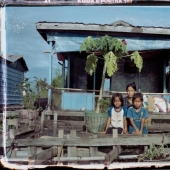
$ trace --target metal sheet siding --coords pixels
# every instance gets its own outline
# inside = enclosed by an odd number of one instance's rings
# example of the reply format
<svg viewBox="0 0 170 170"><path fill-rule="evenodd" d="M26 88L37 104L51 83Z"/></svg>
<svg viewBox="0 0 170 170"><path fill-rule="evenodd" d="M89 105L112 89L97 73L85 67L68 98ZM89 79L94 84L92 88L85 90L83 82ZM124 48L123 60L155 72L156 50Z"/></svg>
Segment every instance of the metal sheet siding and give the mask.
<svg viewBox="0 0 170 170"><path fill-rule="evenodd" d="M80 110L81 108L85 108L87 110L94 110L94 95L93 93L77 92L78 93L74 92L63 92L62 95L62 109L65 110Z"/></svg>
<svg viewBox="0 0 170 170"><path fill-rule="evenodd" d="M6 104L17 104L21 105L22 103L22 92L19 92L15 93L15 90L17 90L16 84L20 83L23 80L24 76L24 72L17 70L8 66L6 66L2 63L1 62L0 77L0 90L1 88L0 95L0 103L1 105L5 104L4 98L3 95L6 94L7 99ZM4 71L6 68L6 74L5 76ZM5 83L5 79L6 81L6 86Z"/></svg>

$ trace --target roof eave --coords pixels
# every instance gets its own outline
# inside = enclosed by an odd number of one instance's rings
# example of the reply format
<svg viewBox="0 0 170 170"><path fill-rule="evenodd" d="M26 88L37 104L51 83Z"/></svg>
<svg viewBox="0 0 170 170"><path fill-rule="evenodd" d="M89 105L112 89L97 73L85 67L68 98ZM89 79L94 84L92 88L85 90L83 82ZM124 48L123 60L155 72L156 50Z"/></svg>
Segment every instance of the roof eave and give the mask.
<svg viewBox="0 0 170 170"><path fill-rule="evenodd" d="M108 25L92 24L74 23L57 23L59 22L53 23L44 22L40 22L36 24L36 28L40 34L41 33L47 31L47 30L52 31L71 31L69 30L76 31L89 31L106 32L113 32L132 33L149 34L167 35L170 35L170 28L156 27L149 27L131 26L120 26Z"/></svg>

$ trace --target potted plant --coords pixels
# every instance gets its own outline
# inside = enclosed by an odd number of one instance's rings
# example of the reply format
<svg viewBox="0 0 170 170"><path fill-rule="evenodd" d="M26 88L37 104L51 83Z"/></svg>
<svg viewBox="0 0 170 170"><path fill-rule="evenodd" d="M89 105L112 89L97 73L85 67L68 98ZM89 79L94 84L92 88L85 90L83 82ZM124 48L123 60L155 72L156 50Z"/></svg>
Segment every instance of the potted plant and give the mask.
<svg viewBox="0 0 170 170"><path fill-rule="evenodd" d="M101 113L102 104L101 100L103 100L102 98L106 74L111 77L118 69L117 62L124 57L130 57L134 62L140 73L143 65L143 60L141 56L139 55L138 51L134 51L133 53L129 54L126 48L126 41L111 37L112 36L104 35L106 36L102 36L99 38L94 38L90 36L87 37L81 45L80 48L80 53L83 51L87 51L85 52L90 54L87 57L85 69L87 73L91 75L96 71L98 59L102 59L104 61L102 77L99 95L97 102L97 105L95 111L86 111L85 114L86 123L87 123L86 127L89 131L93 133L97 133L99 131L103 131L106 125L107 117L106 111L105 114Z"/></svg>

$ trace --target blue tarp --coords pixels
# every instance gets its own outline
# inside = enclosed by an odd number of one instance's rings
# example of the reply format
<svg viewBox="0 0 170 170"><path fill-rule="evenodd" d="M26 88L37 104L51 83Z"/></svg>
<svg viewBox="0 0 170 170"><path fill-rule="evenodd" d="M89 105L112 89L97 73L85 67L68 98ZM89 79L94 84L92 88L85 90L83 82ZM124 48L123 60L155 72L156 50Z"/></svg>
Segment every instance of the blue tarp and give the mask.
<svg viewBox="0 0 170 170"><path fill-rule="evenodd" d="M161 38L157 39L159 38L140 37L116 37L114 38L125 39L127 43L127 49L128 51L141 50L148 50L165 49L170 49L170 39ZM54 33L52 34L48 34L47 37L48 41L51 40L55 41L56 42L55 45L53 53L54 52L68 52L79 51L80 46L84 40L87 36L78 34L59 33ZM93 36L94 38L96 37L94 36Z"/></svg>

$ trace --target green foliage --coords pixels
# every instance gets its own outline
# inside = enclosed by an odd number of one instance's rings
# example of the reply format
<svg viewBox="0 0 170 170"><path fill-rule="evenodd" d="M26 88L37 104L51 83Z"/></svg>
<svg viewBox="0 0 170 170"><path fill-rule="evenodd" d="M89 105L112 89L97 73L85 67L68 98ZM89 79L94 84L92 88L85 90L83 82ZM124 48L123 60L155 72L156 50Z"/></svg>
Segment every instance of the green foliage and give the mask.
<svg viewBox="0 0 170 170"><path fill-rule="evenodd" d="M34 103L37 97L37 93L36 95L35 92L31 92L33 93L25 93L27 94L23 96L23 104L25 109L33 109L34 111L35 108Z"/></svg>
<svg viewBox="0 0 170 170"><path fill-rule="evenodd" d="M118 69L117 64L117 58L111 50L110 52L109 52L105 55L105 59L106 63L105 61L106 65L107 73L109 76L112 76L117 70Z"/></svg>
<svg viewBox="0 0 170 170"><path fill-rule="evenodd" d="M56 69L55 74L55 76L52 81L52 86L60 88L58 87L62 87L62 74L61 74L59 69Z"/></svg>
<svg viewBox="0 0 170 170"><path fill-rule="evenodd" d="M95 72L96 71L97 63L98 59L97 58L94 54L95 53L91 54L87 56L86 65L85 69L88 74L92 75L94 71Z"/></svg>
<svg viewBox="0 0 170 170"><path fill-rule="evenodd" d="M44 77L44 80L38 79L37 77L33 77L35 78L34 82L35 80L35 86L37 94L37 97L40 98L46 98L47 97L47 93L48 93L46 84L46 80Z"/></svg>
<svg viewBox="0 0 170 170"><path fill-rule="evenodd" d="M157 146L155 144L151 144L149 148L145 154L141 156L139 156L138 161L139 162L145 160L151 160L158 159L162 159L166 158L165 146L164 141L164 133L163 135L163 139L161 144Z"/></svg>
<svg viewBox="0 0 170 170"><path fill-rule="evenodd" d="M96 52L99 52L102 56L103 57L102 59L106 61L106 67L107 73L110 77L111 76L117 71L117 63L118 59L121 59L125 54L129 54L128 53L126 49L126 46L121 40L116 38L112 38L111 36L106 35L95 39L90 36L87 37L84 41L80 47L80 52L84 51L85 50L87 52L94 52L91 54L87 56L86 66L85 69L87 73L91 75L96 71L97 63L98 59L95 53ZM137 65L138 66L142 67L138 61L141 59L139 53L133 53L133 54L132 58L136 61ZM136 58L137 56L137 60Z"/></svg>
<svg viewBox="0 0 170 170"><path fill-rule="evenodd" d="M88 53L92 53L87 56L86 64L85 69L87 73L91 75L96 71L98 58L104 60L104 65L103 70L102 79L99 96L99 100L102 99L103 90L104 88L105 74L107 71L107 74L111 77L118 69L117 63L119 59L121 59L126 55L128 54L126 47L126 46L120 39L116 38L112 38L111 36L105 35L106 36L102 36L99 38L93 38L90 36L87 37L81 45L80 48L80 52L85 51ZM131 60L134 60L134 62L141 73L142 65L143 67L143 62L142 58L137 51L135 51L129 56L131 56ZM97 103L96 112L97 113L99 113L99 110L102 109L104 104L100 102L101 103ZM97 52L101 55L99 57L95 56L96 52Z"/></svg>
<svg viewBox="0 0 170 170"><path fill-rule="evenodd" d="M48 94L48 89L51 88L53 90L54 87L61 87L62 85L62 76L59 71L60 70L56 70L55 75L52 81L52 85L48 85L45 78L43 80L41 79L36 78L38 77L33 77L33 81L31 81L31 78L24 78L24 80L18 84L16 85L17 89L14 93L20 92L21 93L25 92L25 95L23 97L23 104L25 109L35 109L34 102L35 102L37 98L46 98ZM43 110L41 109L43 108L38 108L39 111ZM32 88L31 86L32 84ZM54 102L55 104L55 101Z"/></svg>
<svg viewBox="0 0 170 170"><path fill-rule="evenodd" d="M96 47L96 43L94 39L93 40L91 36L88 36L84 41L80 47L80 52L81 52L85 50L86 52L93 51L94 50L95 52L97 45Z"/></svg>
<svg viewBox="0 0 170 170"><path fill-rule="evenodd" d="M100 105L100 109L101 113L107 113L108 109L108 108L110 105L110 100L109 99L105 99L101 98L103 99L99 100Z"/></svg>
<svg viewBox="0 0 170 170"><path fill-rule="evenodd" d="M138 69L140 73L143 66L143 60L141 56L139 55L138 51L134 51L131 56L131 60L134 60L134 64L135 62L137 69L138 67Z"/></svg>

